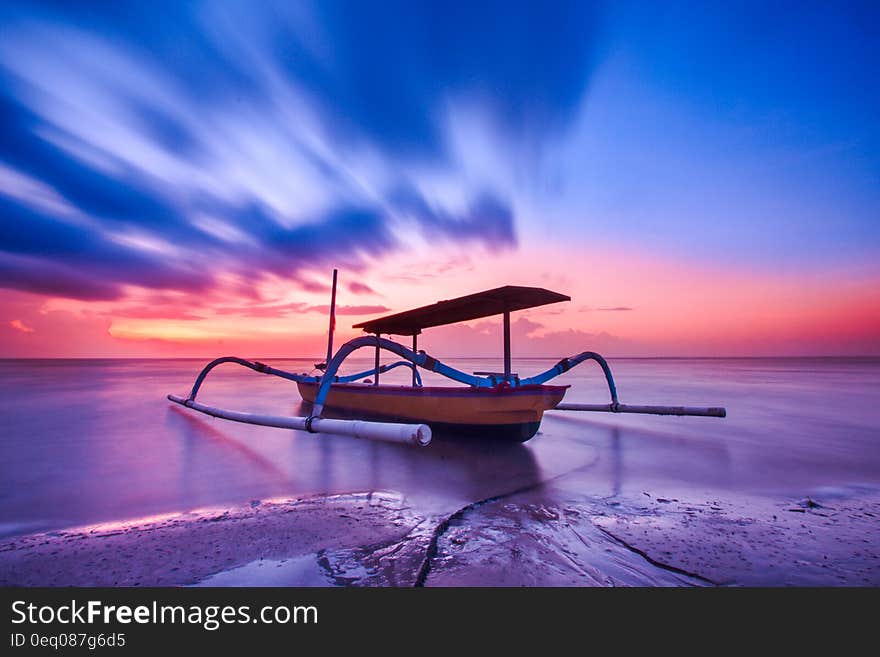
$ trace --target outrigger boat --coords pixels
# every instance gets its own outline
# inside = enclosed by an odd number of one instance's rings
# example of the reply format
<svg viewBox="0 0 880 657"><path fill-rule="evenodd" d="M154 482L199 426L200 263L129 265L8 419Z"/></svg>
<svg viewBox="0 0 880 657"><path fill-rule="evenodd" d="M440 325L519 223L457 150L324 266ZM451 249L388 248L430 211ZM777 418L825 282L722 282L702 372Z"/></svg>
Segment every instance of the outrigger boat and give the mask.
<svg viewBox="0 0 880 657"><path fill-rule="evenodd" d="M511 371L510 316L512 312L570 300L568 296L541 288L505 286L370 320L353 326L362 329L367 335L350 340L333 353L337 273L334 269L330 313L330 326L326 361L316 365L321 375L295 374L259 362L228 356L209 362L198 376L187 398L169 394L168 400L209 415L243 423L428 446L434 433L524 442L536 435L545 411L588 411L666 415L726 417L726 409L670 406L625 405L619 402L613 377L606 359L591 350L561 360L547 371L525 378ZM307 417L259 415L215 408L195 401L199 390L208 373L222 363L233 363L295 382L303 400L311 404L311 412ZM503 317L503 372L462 372L418 349L418 337L424 329L499 315ZM563 404L568 385L546 385L549 381L587 360L596 361L604 373L611 399L608 404ZM375 349L374 368L345 376L337 374L345 359L361 347ZM412 370L411 385L379 385L380 374L402 366ZM463 386L423 386L418 368L441 375ZM403 359L390 364L379 364L382 349ZM412 349L381 335L411 336ZM326 417L325 409L337 417Z"/></svg>

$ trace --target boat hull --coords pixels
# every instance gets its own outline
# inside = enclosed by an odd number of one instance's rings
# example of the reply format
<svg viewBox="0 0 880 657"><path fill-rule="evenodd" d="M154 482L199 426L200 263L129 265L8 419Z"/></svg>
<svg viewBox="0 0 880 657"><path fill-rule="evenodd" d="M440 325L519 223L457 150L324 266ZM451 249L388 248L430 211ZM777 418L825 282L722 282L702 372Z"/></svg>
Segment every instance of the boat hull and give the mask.
<svg viewBox="0 0 880 657"><path fill-rule="evenodd" d="M534 436L540 425L544 411L555 407L563 398L568 386L533 385L511 388L377 386L360 383L337 383L331 385L325 407L344 417L427 423L434 433L447 437L496 439L523 442ZM314 403L319 384L297 382L303 401Z"/></svg>

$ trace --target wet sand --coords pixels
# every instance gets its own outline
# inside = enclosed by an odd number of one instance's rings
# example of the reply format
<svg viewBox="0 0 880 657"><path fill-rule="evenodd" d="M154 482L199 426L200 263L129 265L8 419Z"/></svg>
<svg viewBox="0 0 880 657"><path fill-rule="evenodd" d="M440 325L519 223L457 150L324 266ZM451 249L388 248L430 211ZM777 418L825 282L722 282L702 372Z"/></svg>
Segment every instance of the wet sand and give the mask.
<svg viewBox="0 0 880 657"><path fill-rule="evenodd" d="M880 492L863 492L857 496L819 501L810 499L769 501L761 498L740 498L736 501L708 498L671 498L645 491L640 499L606 498L547 506L534 494L519 496L482 508L447 532L438 551L442 555L427 585L482 585L489 581L507 585L663 585L676 584L706 586L877 586L880 582Z"/></svg>
<svg viewBox="0 0 880 657"><path fill-rule="evenodd" d="M403 501L394 495L375 493L268 502L255 501L244 507L206 510L124 523L113 523L17 537L0 545L0 586L173 586L194 584L210 576L262 560L280 562L305 555L314 555L316 563L329 551L365 550L375 557L382 546L403 543L423 519L409 515ZM396 572L388 572L388 582L398 583Z"/></svg>
<svg viewBox="0 0 880 657"><path fill-rule="evenodd" d="M860 491L824 500L706 499L669 498L646 490L639 500L616 497L558 501L566 495L540 488L472 503L447 516L420 517L402 496L387 491L283 501L253 501L250 505L15 537L0 544L0 586L717 586L880 586L880 492Z"/></svg>

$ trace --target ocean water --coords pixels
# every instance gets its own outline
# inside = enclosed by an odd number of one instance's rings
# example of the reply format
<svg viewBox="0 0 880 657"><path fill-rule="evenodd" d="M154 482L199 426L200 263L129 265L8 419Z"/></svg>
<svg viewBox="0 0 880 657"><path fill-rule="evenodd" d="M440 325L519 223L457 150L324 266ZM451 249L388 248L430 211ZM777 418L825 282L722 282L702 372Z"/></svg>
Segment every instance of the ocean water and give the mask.
<svg viewBox="0 0 880 657"><path fill-rule="evenodd" d="M542 482L548 495L629 496L650 490L802 497L880 488L880 359L811 359L611 359L622 403L727 406L727 419L613 415L602 413L547 412L540 433L525 445L436 441L425 449L237 424L208 417L167 402L166 393L186 394L204 362L200 360L0 360L0 536L279 498L373 490L397 491L423 513L448 511L470 502ZM231 409L278 414L303 414L294 383L227 364L212 372L198 397L203 402ZM585 363L554 381L571 385L566 401L607 403L605 383L596 364ZM499 369L494 360L450 359L448 363L466 371ZM521 376L539 372L553 364L553 360L515 360ZM311 369L313 360L266 359L274 366L299 372ZM409 372L399 369L382 377L385 382L408 382ZM371 359L350 359L350 371L371 367Z"/></svg>

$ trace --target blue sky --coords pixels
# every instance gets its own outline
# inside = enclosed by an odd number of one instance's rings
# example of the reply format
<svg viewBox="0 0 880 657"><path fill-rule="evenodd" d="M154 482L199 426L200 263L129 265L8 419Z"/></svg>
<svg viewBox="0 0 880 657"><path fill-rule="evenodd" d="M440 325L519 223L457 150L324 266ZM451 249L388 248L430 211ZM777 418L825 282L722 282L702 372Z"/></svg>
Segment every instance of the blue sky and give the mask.
<svg viewBox="0 0 880 657"><path fill-rule="evenodd" d="M561 180L558 202L573 234L586 229L601 240L630 240L687 257L702 257L766 269L832 267L848 261L876 259L880 237L880 51L878 5L798 3L697 3L653 6L623 3L613 5L606 16L602 55L567 153L557 163Z"/></svg>
<svg viewBox="0 0 880 657"><path fill-rule="evenodd" d="M83 302L127 301L137 290L209 296L222 290L258 297L263 282L279 279L306 293L325 290L312 274L337 266L363 274L369 290L378 260L434 251L444 263L467 252L491 270L505 253L535 264L537 246L564 249L591 247L757 274L824 275L876 280L880 238L880 7L877 3L675 2L226 2L185 3L6 2L0 12L0 287L38 297L78 299ZM564 275L564 266L544 261L541 276Z"/></svg>

